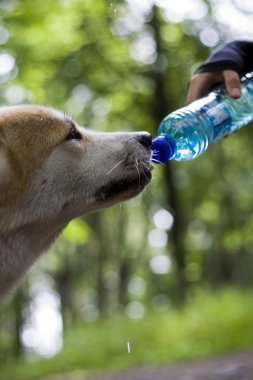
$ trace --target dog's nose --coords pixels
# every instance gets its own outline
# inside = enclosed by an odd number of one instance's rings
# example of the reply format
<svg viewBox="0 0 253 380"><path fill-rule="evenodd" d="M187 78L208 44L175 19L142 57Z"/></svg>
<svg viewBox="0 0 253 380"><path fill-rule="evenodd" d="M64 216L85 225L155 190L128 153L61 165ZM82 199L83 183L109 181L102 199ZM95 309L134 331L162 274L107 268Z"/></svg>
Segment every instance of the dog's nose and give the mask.
<svg viewBox="0 0 253 380"><path fill-rule="evenodd" d="M150 147L152 142L152 137L150 133L146 132L139 132L137 135L137 140L142 144L145 146Z"/></svg>

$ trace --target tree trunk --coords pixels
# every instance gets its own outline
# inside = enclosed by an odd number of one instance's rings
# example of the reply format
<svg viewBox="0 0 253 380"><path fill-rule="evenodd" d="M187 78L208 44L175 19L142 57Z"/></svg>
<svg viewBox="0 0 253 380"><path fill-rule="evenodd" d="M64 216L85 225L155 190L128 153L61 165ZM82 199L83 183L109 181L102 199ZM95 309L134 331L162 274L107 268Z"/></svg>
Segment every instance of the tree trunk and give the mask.
<svg viewBox="0 0 253 380"><path fill-rule="evenodd" d="M24 321L23 318L23 314L22 314L25 303L25 298L26 298L23 290L21 286L17 291L12 301L14 313L14 325L13 344L13 348L14 356L18 358L18 357L22 356L23 352L23 346L21 340L21 329L23 325Z"/></svg>
<svg viewBox="0 0 253 380"><path fill-rule="evenodd" d="M171 162L167 162L166 166L164 166L164 178L168 192L167 199L169 208L173 210L174 218L174 223L172 231L173 256L177 271L177 287L176 292L179 301L183 301L186 290L186 282L184 273L185 265L185 248L183 242L184 227L178 191L173 182L173 165ZM153 74L153 78L156 84L154 98L154 116L155 124L159 125L162 119L167 115L170 108L170 101L165 87L166 81L166 75L164 75L163 71L158 70L154 70ZM166 55L162 46L162 41L160 27L161 25L158 7L154 6L153 9L153 17L150 23L152 25L154 32L154 36L157 47L157 62L153 65L156 67L162 56Z"/></svg>

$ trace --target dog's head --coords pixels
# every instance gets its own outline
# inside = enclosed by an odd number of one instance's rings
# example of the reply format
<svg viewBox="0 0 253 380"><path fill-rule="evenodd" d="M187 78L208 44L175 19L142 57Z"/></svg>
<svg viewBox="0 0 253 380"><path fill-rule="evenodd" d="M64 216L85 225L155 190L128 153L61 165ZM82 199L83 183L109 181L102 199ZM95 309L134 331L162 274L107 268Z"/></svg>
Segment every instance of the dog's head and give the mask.
<svg viewBox="0 0 253 380"><path fill-rule="evenodd" d="M151 179L151 137L147 132L131 133L96 133L80 127L68 117L57 111L45 107L25 106L1 107L0 112L0 210L6 207L4 215L11 215L12 222L15 212L15 223L30 223L41 220L50 220L59 218L67 222L74 217L106 207L130 198L141 192Z"/></svg>

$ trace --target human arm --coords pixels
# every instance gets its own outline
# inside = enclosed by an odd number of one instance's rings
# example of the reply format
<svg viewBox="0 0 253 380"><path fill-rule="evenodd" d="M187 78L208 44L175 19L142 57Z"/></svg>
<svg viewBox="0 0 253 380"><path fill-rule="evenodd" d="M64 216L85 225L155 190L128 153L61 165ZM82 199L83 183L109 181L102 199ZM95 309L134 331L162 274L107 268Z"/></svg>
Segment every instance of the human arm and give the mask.
<svg viewBox="0 0 253 380"><path fill-rule="evenodd" d="M188 104L205 95L216 85L223 82L230 96L235 99L240 97L241 91L240 76L243 74L253 70L253 42L247 41L240 41L236 40L226 44L213 51L204 64L200 66L192 77L189 84L186 102Z"/></svg>

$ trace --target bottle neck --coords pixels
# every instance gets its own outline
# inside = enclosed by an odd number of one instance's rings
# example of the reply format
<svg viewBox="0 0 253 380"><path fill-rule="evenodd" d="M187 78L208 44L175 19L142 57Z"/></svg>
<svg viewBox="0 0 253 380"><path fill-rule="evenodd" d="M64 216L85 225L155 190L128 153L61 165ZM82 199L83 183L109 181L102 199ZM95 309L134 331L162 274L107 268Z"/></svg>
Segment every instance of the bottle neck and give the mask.
<svg viewBox="0 0 253 380"><path fill-rule="evenodd" d="M165 135L161 135L157 137L152 141L151 150L152 148L152 162L157 163L163 163L174 158L176 151L176 145L174 141L171 137Z"/></svg>

